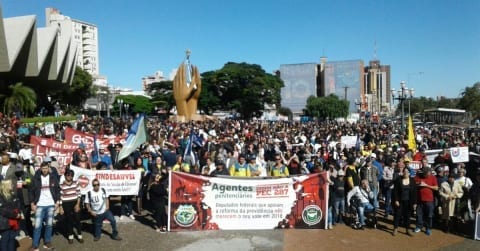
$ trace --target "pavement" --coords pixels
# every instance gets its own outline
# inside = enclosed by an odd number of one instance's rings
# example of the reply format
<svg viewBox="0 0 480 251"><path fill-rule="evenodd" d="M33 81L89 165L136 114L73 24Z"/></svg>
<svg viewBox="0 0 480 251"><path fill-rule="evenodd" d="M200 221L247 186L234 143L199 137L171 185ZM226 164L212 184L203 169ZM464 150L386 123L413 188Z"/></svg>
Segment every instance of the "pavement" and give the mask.
<svg viewBox="0 0 480 251"><path fill-rule="evenodd" d="M122 241L112 240L108 234L112 231L109 223L104 223L102 238L97 242L93 241L91 221L87 220L83 221L84 237L85 242L82 244L77 241L72 244L68 244L67 240L63 235L56 233L53 238L53 244L56 250L138 250L201 251L205 250L212 251L220 250L237 251L257 251L300 250L304 251L313 250L437 250L451 251L464 250L480 250L480 241L475 241L471 237L460 234L445 233L438 229L434 229L431 236L427 236L424 232L417 233L412 236L406 235L404 229L399 229L397 236L392 236L392 216L386 219L380 218L377 229L369 228L362 230L355 230L346 225L335 225L333 230L313 229L293 229L225 231L207 231L159 233L154 230L152 223L151 214L136 216L135 220L125 218L121 220L117 217L118 227ZM32 241L25 237L20 241L23 245L17 250L29 250Z"/></svg>

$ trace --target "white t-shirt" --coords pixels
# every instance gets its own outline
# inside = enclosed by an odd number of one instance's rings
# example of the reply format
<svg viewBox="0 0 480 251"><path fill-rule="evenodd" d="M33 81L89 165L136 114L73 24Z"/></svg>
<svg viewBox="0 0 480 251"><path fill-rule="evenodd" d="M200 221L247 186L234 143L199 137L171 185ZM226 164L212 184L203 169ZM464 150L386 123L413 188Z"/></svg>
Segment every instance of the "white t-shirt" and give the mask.
<svg viewBox="0 0 480 251"><path fill-rule="evenodd" d="M41 175L41 191L39 199L38 203L37 201L37 206L51 206L55 205L55 202L52 196L52 194L50 190L50 175L45 176Z"/></svg>
<svg viewBox="0 0 480 251"><path fill-rule="evenodd" d="M86 194L85 199L85 203L90 204L91 210L96 214L101 214L105 212L106 210L106 200L108 200L108 198L105 193L104 193L102 188L100 188L97 192L93 190L90 191Z"/></svg>

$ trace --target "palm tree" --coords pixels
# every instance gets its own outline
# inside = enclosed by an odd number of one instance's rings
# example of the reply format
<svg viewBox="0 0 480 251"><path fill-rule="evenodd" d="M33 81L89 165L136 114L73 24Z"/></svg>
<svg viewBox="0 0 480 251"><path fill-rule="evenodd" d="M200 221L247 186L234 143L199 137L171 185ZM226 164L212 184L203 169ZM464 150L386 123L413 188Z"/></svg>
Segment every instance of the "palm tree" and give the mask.
<svg viewBox="0 0 480 251"><path fill-rule="evenodd" d="M3 99L3 110L4 114L9 114L13 112L18 113L27 114L31 113L35 110L37 97L35 92L32 88L25 86L20 82L13 85L8 86L9 93L5 94L0 94L0 99Z"/></svg>

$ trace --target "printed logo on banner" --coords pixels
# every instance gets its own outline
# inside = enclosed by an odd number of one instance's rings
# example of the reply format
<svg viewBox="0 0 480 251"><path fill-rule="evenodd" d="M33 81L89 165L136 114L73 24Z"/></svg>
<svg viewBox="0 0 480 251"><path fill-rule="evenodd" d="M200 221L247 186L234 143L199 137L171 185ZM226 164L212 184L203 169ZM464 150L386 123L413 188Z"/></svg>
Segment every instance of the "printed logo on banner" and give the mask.
<svg viewBox="0 0 480 251"><path fill-rule="evenodd" d="M456 148L451 148L451 152L453 157L459 157L460 153L460 152L459 148L455 147Z"/></svg>
<svg viewBox="0 0 480 251"><path fill-rule="evenodd" d="M198 217L198 216L197 212L193 206L193 205L188 204L186 205L181 205L175 210L174 215L174 220L179 226L184 227L191 227L197 221Z"/></svg>
<svg viewBox="0 0 480 251"><path fill-rule="evenodd" d="M80 177L79 175L78 182L81 188L84 188L88 186L89 182L89 178L87 176L83 175L81 175Z"/></svg>
<svg viewBox="0 0 480 251"><path fill-rule="evenodd" d="M310 226L318 224L321 220L323 215L322 211L320 207L316 205L310 205L306 207L305 207L302 213L302 218L304 222L305 223Z"/></svg>

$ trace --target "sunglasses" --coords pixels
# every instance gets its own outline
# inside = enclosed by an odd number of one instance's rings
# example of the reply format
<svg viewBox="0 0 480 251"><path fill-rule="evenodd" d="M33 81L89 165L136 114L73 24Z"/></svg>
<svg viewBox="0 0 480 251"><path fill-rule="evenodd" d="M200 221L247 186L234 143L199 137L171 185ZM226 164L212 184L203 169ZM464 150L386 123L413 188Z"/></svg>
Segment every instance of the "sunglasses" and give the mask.
<svg viewBox="0 0 480 251"><path fill-rule="evenodd" d="M96 183L98 184L93 184L94 187L100 186L100 184Z"/></svg>
<svg viewBox="0 0 480 251"><path fill-rule="evenodd" d="M282 160L280 159L276 158L278 159L274 159L277 160Z"/></svg>

